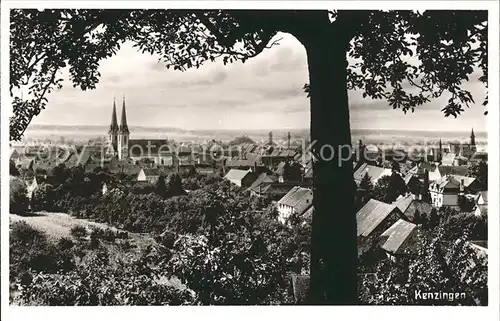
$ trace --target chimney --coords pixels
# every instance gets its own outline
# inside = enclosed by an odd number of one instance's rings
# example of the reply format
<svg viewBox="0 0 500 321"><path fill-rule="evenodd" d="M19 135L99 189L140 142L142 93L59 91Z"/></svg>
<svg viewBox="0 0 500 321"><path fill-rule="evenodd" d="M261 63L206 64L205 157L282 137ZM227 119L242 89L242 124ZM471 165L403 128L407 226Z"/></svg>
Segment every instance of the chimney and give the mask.
<svg viewBox="0 0 500 321"><path fill-rule="evenodd" d="M464 179L461 179L460 184L460 192L463 192L464 190Z"/></svg>
<svg viewBox="0 0 500 321"><path fill-rule="evenodd" d="M254 162L254 172L257 172L257 162Z"/></svg>

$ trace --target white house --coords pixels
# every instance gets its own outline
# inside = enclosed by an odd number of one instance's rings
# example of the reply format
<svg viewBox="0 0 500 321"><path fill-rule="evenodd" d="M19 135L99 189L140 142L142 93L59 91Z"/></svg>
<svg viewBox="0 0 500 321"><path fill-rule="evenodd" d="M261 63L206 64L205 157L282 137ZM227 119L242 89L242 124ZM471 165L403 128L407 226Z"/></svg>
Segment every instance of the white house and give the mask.
<svg viewBox="0 0 500 321"><path fill-rule="evenodd" d="M439 180L432 182L429 186L429 191L431 195L432 203L433 207L439 208L445 206L458 206L458 195L464 191L464 185L463 181L459 181L452 176L447 176Z"/></svg>
<svg viewBox="0 0 500 321"><path fill-rule="evenodd" d="M158 179L160 175L160 173L159 169L155 168L142 168L137 177L137 181L142 182L148 182L154 184Z"/></svg>
<svg viewBox="0 0 500 321"><path fill-rule="evenodd" d="M285 196L278 201L277 205L278 213L279 213L278 220L283 224L293 215L299 216L306 212L312 205L313 193L311 189L302 187L296 186L289 191Z"/></svg>
<svg viewBox="0 0 500 321"><path fill-rule="evenodd" d="M225 179L229 180L232 183L240 187L247 187L251 185L256 179L258 175L250 170L251 169L245 170L236 169L232 169L225 175Z"/></svg>
<svg viewBox="0 0 500 321"><path fill-rule="evenodd" d="M366 174L368 174L370 178L373 185L375 185L379 179L385 176L389 176L392 175L392 170L389 168L385 168L377 166L375 166L364 163L354 172L353 176L356 183L358 185Z"/></svg>
<svg viewBox="0 0 500 321"><path fill-rule="evenodd" d="M27 194L27 196L30 200L32 197L33 193L36 189L38 187L38 183L35 175L32 180L26 182Z"/></svg>

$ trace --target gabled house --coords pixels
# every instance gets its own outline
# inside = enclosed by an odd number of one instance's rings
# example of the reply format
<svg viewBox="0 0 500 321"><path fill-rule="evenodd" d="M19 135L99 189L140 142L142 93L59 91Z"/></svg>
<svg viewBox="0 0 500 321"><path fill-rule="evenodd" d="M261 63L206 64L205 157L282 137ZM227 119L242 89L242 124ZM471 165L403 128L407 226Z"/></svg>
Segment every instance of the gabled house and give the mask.
<svg viewBox="0 0 500 321"><path fill-rule="evenodd" d="M252 195L261 196L262 196L266 193L262 191L264 188L267 192L268 188L267 187L271 184L276 182L277 180L278 179L274 176L266 173L261 173L256 179L250 186L247 190L251 192Z"/></svg>
<svg viewBox="0 0 500 321"><path fill-rule="evenodd" d="M416 234L417 230L417 225L406 221L402 219L400 219L391 226L380 235L380 244L381 248L385 251L389 259L395 262L398 262L414 250L413 244L412 244L415 239Z"/></svg>
<svg viewBox="0 0 500 321"><path fill-rule="evenodd" d="M483 191L478 193L474 200L475 201L475 205L473 211L473 213L477 216L487 215L488 201L488 193L487 191Z"/></svg>
<svg viewBox="0 0 500 321"><path fill-rule="evenodd" d="M277 207L279 215L278 219L281 223L285 223L292 215L300 216L308 209L312 206L313 194L312 189L295 186L282 198L277 202Z"/></svg>
<svg viewBox="0 0 500 321"><path fill-rule="evenodd" d="M409 198L398 200L392 203L398 207L401 211L403 213L403 217L407 220L411 222L418 223L414 221L418 215L420 217L424 216L429 217L432 211L435 210L432 205L420 199L417 199L413 194Z"/></svg>
<svg viewBox="0 0 500 321"><path fill-rule="evenodd" d="M358 168L353 175L356 183L358 186L365 175L367 173L370 177L372 184L375 185L379 179L385 176L389 176L392 175L392 170L389 168L385 168L364 163L360 166Z"/></svg>
<svg viewBox="0 0 500 321"><path fill-rule="evenodd" d="M257 174L256 173L249 170L232 169L225 175L225 179L229 180L232 183L240 187L247 187L251 185L255 180L257 178Z"/></svg>
<svg viewBox="0 0 500 321"><path fill-rule="evenodd" d="M478 205L487 205L488 203L488 191L482 191L477 194L476 203Z"/></svg>
<svg viewBox="0 0 500 321"><path fill-rule="evenodd" d="M439 208L445 206L454 207L458 206L458 195L464 193L464 182L458 180L452 176L446 176L439 180L432 182L429 186L429 191L431 195L432 203L433 207Z"/></svg>
<svg viewBox="0 0 500 321"><path fill-rule="evenodd" d="M418 178L419 179L424 179L425 176L427 172L431 172L435 170L436 166L432 163L428 162L421 162L416 165L408 171L408 174L412 174Z"/></svg>
<svg viewBox="0 0 500 321"><path fill-rule="evenodd" d="M437 181L448 175L456 175L463 176L467 175L468 171L468 167L466 166L451 166L439 165L441 166L436 166L434 169L429 171L429 181Z"/></svg>
<svg viewBox="0 0 500 321"><path fill-rule="evenodd" d="M159 177L161 174L160 170L156 168L142 168L138 174L137 177L137 181L140 182L148 182L152 184L154 184L158 181Z"/></svg>
<svg viewBox="0 0 500 321"><path fill-rule="evenodd" d="M35 176L32 177L34 178L26 180L26 185L27 195L28 199L31 199L35 190L37 189L38 185L37 177Z"/></svg>
<svg viewBox="0 0 500 321"><path fill-rule="evenodd" d="M379 236L390 226L400 218L403 215L397 206L371 199L356 213L357 226L358 252L360 254L369 248L373 244L374 240L378 240Z"/></svg>
<svg viewBox="0 0 500 321"><path fill-rule="evenodd" d="M453 153L447 153L443 155L441 159L441 164L447 166L453 166L455 163L455 154Z"/></svg>

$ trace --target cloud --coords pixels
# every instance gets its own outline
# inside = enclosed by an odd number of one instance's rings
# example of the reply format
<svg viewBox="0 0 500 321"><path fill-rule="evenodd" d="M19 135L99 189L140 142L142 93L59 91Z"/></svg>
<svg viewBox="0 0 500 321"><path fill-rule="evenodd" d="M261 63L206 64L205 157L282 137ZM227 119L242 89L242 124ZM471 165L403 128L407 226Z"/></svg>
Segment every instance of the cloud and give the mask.
<svg viewBox="0 0 500 321"><path fill-rule="evenodd" d="M130 126L164 126L197 129L225 128L229 129L290 128L307 128L310 123L309 106L310 102L301 88L308 80L307 60L304 48L295 38L282 34L283 38L280 45L266 50L256 57L248 60L245 64L238 62L224 66L222 62L206 63L198 69L193 69L183 72L166 69L163 63L158 63L158 56L139 53L128 44L124 45L117 55L102 62L100 66L101 78L95 90L83 92L74 88L66 81L64 89L51 93L47 108L33 122L41 124L93 124L109 125L114 94L120 100L122 92L126 95L128 121ZM463 119L456 122L445 120L440 110L441 100L421 107L413 114L404 116L401 111L392 110L386 101L363 99L360 92L349 92L352 128L410 128L415 127L452 128L457 125L478 128L485 125L485 119L477 116L485 109L473 107L465 112ZM474 81L467 85L477 94L479 86ZM63 78L68 79L67 71Z"/></svg>

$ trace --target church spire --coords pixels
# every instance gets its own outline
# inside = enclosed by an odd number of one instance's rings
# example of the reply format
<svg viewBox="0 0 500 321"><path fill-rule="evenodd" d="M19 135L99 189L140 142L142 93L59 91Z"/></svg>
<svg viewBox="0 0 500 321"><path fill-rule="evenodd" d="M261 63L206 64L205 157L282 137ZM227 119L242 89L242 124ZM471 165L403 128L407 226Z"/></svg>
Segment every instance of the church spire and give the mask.
<svg viewBox="0 0 500 321"><path fill-rule="evenodd" d="M119 130L120 130L120 133L129 133L126 116L125 101L125 95L123 95L123 101L121 118L121 122Z"/></svg>
<svg viewBox="0 0 500 321"><path fill-rule="evenodd" d="M476 145L475 142L475 135L473 129L472 127L470 139L470 144L471 146L475 146Z"/></svg>
<svg viewBox="0 0 500 321"><path fill-rule="evenodd" d="M116 104L115 97L113 101L113 106L112 117L110 126L109 131L110 134L115 133L117 133L119 129L117 119L116 108Z"/></svg>

